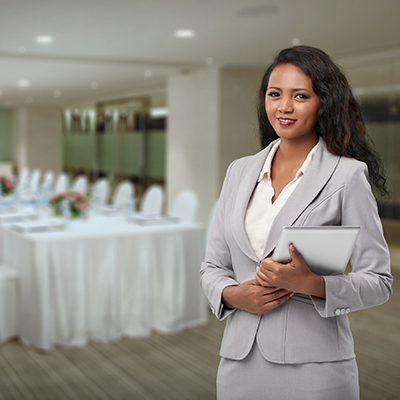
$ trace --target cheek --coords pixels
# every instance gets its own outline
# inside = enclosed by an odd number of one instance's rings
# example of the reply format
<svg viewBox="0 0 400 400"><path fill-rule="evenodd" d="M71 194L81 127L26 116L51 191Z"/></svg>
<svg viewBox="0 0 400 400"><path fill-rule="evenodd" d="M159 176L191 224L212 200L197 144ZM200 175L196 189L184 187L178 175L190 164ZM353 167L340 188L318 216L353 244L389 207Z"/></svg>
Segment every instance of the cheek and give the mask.
<svg viewBox="0 0 400 400"><path fill-rule="evenodd" d="M274 111L273 104L270 103L272 102L265 101L265 110L268 118L270 121L270 115L271 117Z"/></svg>
<svg viewBox="0 0 400 400"><path fill-rule="evenodd" d="M319 106L317 106L312 108L311 108L307 110L307 119L312 123L316 123L318 119L318 116Z"/></svg>

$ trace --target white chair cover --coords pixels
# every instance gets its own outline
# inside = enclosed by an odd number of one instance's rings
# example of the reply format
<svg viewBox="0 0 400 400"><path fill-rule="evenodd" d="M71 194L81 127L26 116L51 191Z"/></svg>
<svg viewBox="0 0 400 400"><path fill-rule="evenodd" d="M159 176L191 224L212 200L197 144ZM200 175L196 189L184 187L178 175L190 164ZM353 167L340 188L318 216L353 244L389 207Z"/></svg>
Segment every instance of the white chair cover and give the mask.
<svg viewBox="0 0 400 400"><path fill-rule="evenodd" d="M72 185L71 189L76 192L79 192L81 195L86 196L87 192L87 179L85 175L79 175L74 181Z"/></svg>
<svg viewBox="0 0 400 400"><path fill-rule="evenodd" d="M97 200L100 205L103 205L107 203L108 196L109 192L109 184L108 180L103 178L96 181L92 188L91 195L91 199L89 200L93 201L93 197L97 190L97 196L98 196Z"/></svg>
<svg viewBox="0 0 400 400"><path fill-rule="evenodd" d="M43 193L49 192L52 193L53 191L54 176L54 172L50 170L46 171L43 178L42 185L41 189Z"/></svg>
<svg viewBox="0 0 400 400"><path fill-rule="evenodd" d="M158 185L152 185L145 191L142 202L141 211L144 214L157 214L157 215L161 214L164 198L164 193L162 187Z"/></svg>
<svg viewBox="0 0 400 400"><path fill-rule="evenodd" d="M189 222L194 222L196 218L198 208L199 200L197 194L192 190L181 190L176 196L174 200L170 214L177 217L182 221Z"/></svg>
<svg viewBox="0 0 400 400"><path fill-rule="evenodd" d="M18 180L18 187L21 193L25 192L28 188L27 188L29 181L29 169L25 167L21 169Z"/></svg>
<svg viewBox="0 0 400 400"><path fill-rule="evenodd" d="M18 310L17 303L17 295L19 275L15 269L2 263L0 265L0 341L6 340L17 335L17 314Z"/></svg>
<svg viewBox="0 0 400 400"><path fill-rule="evenodd" d="M63 173L60 173L57 178L54 191L55 194L59 194L61 192L66 192L68 189L68 178L67 174Z"/></svg>
<svg viewBox="0 0 400 400"><path fill-rule="evenodd" d="M117 187L114 193L112 204L116 207L118 208L122 207L126 204L129 195L133 195L132 196L134 200L134 190L133 186L130 182L126 181L122 181Z"/></svg>
<svg viewBox="0 0 400 400"><path fill-rule="evenodd" d="M29 182L29 192L31 195L35 195L35 194L39 189L39 183L41 175L41 171L38 169L34 169L32 172Z"/></svg>

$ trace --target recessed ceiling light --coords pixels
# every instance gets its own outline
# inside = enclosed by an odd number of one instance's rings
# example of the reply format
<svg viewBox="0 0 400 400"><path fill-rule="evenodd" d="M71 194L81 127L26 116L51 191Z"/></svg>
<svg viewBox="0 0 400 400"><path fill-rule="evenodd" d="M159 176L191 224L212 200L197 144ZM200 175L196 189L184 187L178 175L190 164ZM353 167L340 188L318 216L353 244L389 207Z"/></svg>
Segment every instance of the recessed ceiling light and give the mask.
<svg viewBox="0 0 400 400"><path fill-rule="evenodd" d="M17 84L18 87L29 87L30 85L30 81L25 79L22 79L18 81Z"/></svg>
<svg viewBox="0 0 400 400"><path fill-rule="evenodd" d="M37 43L42 44L46 44L53 43L54 39L53 36L47 35L39 35L35 37L36 44Z"/></svg>
<svg viewBox="0 0 400 400"><path fill-rule="evenodd" d="M174 35L179 38L191 38L195 36L195 31L192 29L179 29L175 31Z"/></svg>

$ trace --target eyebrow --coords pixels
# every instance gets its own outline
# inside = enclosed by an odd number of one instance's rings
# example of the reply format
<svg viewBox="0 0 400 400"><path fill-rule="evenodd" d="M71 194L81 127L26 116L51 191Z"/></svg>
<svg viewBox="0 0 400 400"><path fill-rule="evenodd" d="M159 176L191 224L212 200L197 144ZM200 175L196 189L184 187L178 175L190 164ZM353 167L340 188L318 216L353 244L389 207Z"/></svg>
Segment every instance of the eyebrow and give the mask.
<svg viewBox="0 0 400 400"><path fill-rule="evenodd" d="M309 92L309 90L304 88L294 88L296 89L291 90L296 92L299 91L305 91ZM283 90L277 87L271 87L273 86L269 87L268 86L267 90L270 89L275 89L281 91Z"/></svg>

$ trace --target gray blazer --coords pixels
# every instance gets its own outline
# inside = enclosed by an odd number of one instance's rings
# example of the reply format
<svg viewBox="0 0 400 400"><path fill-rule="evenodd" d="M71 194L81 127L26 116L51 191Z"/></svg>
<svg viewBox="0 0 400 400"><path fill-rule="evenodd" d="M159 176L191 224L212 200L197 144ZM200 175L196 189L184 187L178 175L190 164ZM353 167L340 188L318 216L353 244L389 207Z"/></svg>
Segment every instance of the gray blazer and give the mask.
<svg viewBox="0 0 400 400"><path fill-rule="evenodd" d="M361 229L351 259L352 271L348 275L326 276L326 299L296 295L269 313L257 315L239 309L227 309L221 302L222 290L229 285L236 285L253 278L259 263L246 234L244 223L246 210L263 164L273 144L255 155L236 160L229 166L218 203L215 219L212 227L204 261L201 267L201 284L213 312L221 320L228 317L220 351L222 357L239 360L247 356L255 340L266 360L277 363L302 363L335 361L355 358L353 340L350 330L347 313L382 304L391 296L392 277L390 273L390 259L375 201L368 179L367 166L363 163L353 159L333 155L327 150L324 142L320 139L320 145L306 173L275 219L266 242L263 258L271 255L283 226L361 225Z"/></svg>

